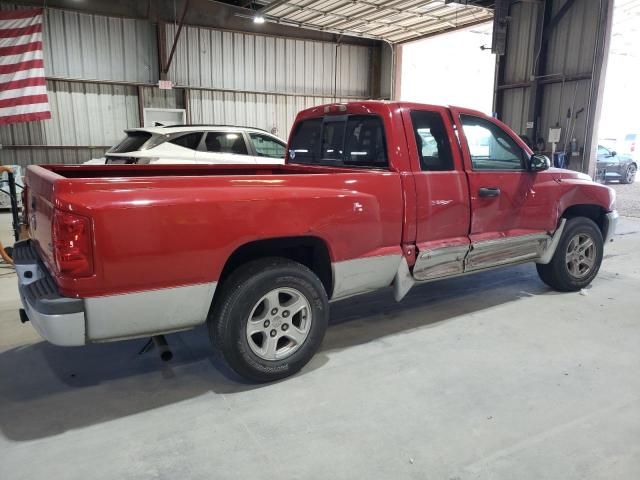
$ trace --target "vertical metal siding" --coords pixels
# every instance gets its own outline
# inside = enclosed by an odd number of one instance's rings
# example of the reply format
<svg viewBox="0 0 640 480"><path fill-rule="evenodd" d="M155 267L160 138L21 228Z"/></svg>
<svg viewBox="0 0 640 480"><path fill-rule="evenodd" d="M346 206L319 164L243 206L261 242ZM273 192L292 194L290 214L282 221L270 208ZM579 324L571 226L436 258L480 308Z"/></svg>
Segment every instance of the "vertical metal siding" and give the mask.
<svg viewBox="0 0 640 480"><path fill-rule="evenodd" d="M594 0L576 2L552 32L549 40L546 64L546 75L552 75L560 79L557 83L542 86L543 104L541 115L540 131L546 137L549 128L559 125L563 130L563 140L571 132L565 132L567 110L572 107L574 111L584 107L585 111L576 123L574 134L579 140L584 135L590 80L566 81L562 83L562 76L592 73L599 9L599 2ZM509 26L508 39L508 50L505 59L505 84L524 83L529 81L538 54L535 50L535 32L538 15L542 15L543 9L542 4L526 3L513 3L510 13L512 20ZM529 101L529 87L507 89L503 91L503 120L519 133L526 133L526 118ZM562 6L564 1L556 0L553 4L552 17Z"/></svg>
<svg viewBox="0 0 640 480"><path fill-rule="evenodd" d="M549 50L550 54L547 60L547 73L563 73L567 75L591 72L593 62L599 14L599 2L595 0L584 1L575 2L567 14L561 19L556 28L552 33L549 44ZM556 0L553 5L553 15L562 6L562 2Z"/></svg>
<svg viewBox="0 0 640 480"><path fill-rule="evenodd" d="M148 108L185 109L184 100L184 93L182 89L162 90L156 87L142 87L143 95L143 107Z"/></svg>
<svg viewBox="0 0 640 480"><path fill-rule="evenodd" d="M506 122L517 134L526 134L527 110L529 103L529 88L518 88L504 91L503 93L504 111L502 121ZM534 142L535 142L535 139L530 139Z"/></svg>
<svg viewBox="0 0 640 480"><path fill-rule="evenodd" d="M504 79L506 83L516 83L528 81L533 70L533 65L536 60L535 43L535 36L536 26L538 19L538 5L533 3L517 3L512 5L510 10L512 21L509 25L508 32L507 43L509 46L509 53L504 57L505 65L505 72Z"/></svg>
<svg viewBox="0 0 640 480"><path fill-rule="evenodd" d="M178 85L204 88L276 93L293 93L303 95L334 95L334 79L337 97L351 96L363 98L370 96L369 74L370 66L370 47L281 38L245 33L222 31L205 28L188 26L183 29L168 76ZM169 24L166 29L166 46L170 51L177 26ZM334 78L336 62L339 68Z"/></svg>
<svg viewBox="0 0 640 480"><path fill-rule="evenodd" d="M302 96L233 92L202 90L191 90L189 107L193 124L225 124L257 127L269 131L275 128L278 136L286 140L295 117L299 111L317 105L334 102L333 97ZM337 101L349 101L344 98L338 98Z"/></svg>
<svg viewBox="0 0 640 480"><path fill-rule="evenodd" d="M380 69L381 73L380 88L380 94L381 98L391 98L393 67L393 47L383 43L382 47L381 64Z"/></svg>
<svg viewBox="0 0 640 480"><path fill-rule="evenodd" d="M73 164L82 163L90 159L103 157L107 149L105 148L49 148L43 149L10 149L0 150L0 156L3 165L17 165L26 166L36 164L61 164L59 163Z"/></svg>
<svg viewBox="0 0 640 480"><path fill-rule="evenodd" d="M45 12L44 39L45 69L47 76L133 82L157 82L157 58L154 27L149 21L102 16L47 8Z"/></svg>
<svg viewBox="0 0 640 480"><path fill-rule="evenodd" d="M79 150L58 148L54 149L12 149L11 145L90 146L103 147L111 145L120 140L124 129L138 126L137 88L130 86L58 81L48 81L47 85L52 115L51 120L6 125L0 126L0 142L4 147L1 152L3 164L18 163L23 165L33 163L69 163L88 160L93 151L101 151L105 148Z"/></svg>

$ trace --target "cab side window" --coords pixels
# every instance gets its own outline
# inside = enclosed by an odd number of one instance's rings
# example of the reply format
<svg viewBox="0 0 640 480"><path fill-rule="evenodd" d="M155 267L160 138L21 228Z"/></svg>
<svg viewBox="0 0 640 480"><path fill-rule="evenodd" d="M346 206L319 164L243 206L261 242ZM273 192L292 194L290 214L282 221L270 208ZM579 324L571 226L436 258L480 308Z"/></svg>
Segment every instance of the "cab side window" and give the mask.
<svg viewBox="0 0 640 480"><path fill-rule="evenodd" d="M424 171L447 171L454 170L453 160L450 145L441 115L437 112L429 111L420 111L416 110L411 112L411 116L421 169Z"/></svg>
<svg viewBox="0 0 640 480"><path fill-rule="evenodd" d="M514 140L503 130L499 126L488 120L470 115L460 115L461 121L468 146L474 170L524 170L524 152Z"/></svg>

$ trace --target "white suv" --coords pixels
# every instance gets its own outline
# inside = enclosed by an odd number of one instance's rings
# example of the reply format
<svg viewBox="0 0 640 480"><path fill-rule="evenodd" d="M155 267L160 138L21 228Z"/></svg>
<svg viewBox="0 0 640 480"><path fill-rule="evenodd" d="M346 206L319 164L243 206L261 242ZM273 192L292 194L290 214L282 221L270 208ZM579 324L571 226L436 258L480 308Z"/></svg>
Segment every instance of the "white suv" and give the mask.
<svg viewBox="0 0 640 480"><path fill-rule="evenodd" d="M226 126L191 125L189 126L164 126L126 130L126 137L119 143L107 151L104 158L91 160L84 163L93 164L134 164L163 163L167 164L184 163L229 164L283 164L287 144L277 137L265 131L254 128Z"/></svg>

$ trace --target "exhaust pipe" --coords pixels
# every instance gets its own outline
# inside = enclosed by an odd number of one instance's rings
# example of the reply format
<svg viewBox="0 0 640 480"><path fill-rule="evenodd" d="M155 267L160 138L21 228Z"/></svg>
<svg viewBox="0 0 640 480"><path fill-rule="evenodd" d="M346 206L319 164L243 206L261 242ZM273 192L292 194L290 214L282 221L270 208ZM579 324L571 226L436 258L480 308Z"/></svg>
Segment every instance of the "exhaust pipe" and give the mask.
<svg viewBox="0 0 640 480"><path fill-rule="evenodd" d="M164 335L158 335L152 337L153 342L158 349L160 356L161 360L165 362L169 361L174 357L167 343L166 339Z"/></svg>

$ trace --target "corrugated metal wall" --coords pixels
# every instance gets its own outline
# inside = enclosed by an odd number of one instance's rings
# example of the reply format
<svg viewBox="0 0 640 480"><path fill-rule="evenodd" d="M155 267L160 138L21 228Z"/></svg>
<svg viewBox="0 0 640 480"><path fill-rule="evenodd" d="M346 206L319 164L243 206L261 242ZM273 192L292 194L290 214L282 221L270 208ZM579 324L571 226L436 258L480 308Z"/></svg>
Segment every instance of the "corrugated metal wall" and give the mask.
<svg viewBox="0 0 640 480"><path fill-rule="evenodd" d="M361 98L370 96L369 76L371 47L281 38L254 34L223 31L197 27L185 27L178 42L176 54L168 76L179 85L217 89L255 92L347 97L352 96ZM174 25L166 25L166 50L171 49L176 29Z"/></svg>
<svg viewBox="0 0 640 480"><path fill-rule="evenodd" d="M535 38L536 24L540 13L537 4L523 2L512 5L510 12L511 18L507 35L508 54L501 59L504 63L504 83L509 85L525 83L529 81L533 67L535 52ZM526 86L518 88L511 88L503 92L503 108L501 114L501 119L517 132L525 135L529 100L530 87Z"/></svg>
<svg viewBox="0 0 640 480"><path fill-rule="evenodd" d="M226 124L258 127L275 133L286 140L293 121L298 111L320 104L334 102L334 97L320 97L281 95L277 94L259 94L202 90L190 90L190 111L192 123L217 124ZM337 101L349 101L344 98L338 98Z"/></svg>
<svg viewBox="0 0 640 480"><path fill-rule="evenodd" d="M0 143L4 147L0 152L3 164L58 163L72 163L89 159L94 152L103 152L106 146L116 143L122 136L123 129L138 126L138 111L137 90L135 86L58 81L48 81L47 85L53 120L13 124L0 127ZM83 147L74 149L66 148L41 148L45 146L66 147ZM69 158L63 156L73 151ZM33 145L38 148L27 148Z"/></svg>
<svg viewBox="0 0 640 480"><path fill-rule="evenodd" d="M52 120L0 126L0 162L4 164L59 163L78 163L102 155L106 148L119 140L124 129L140 126L138 91L142 93L142 108L186 108L191 123L241 124L277 131L278 135L285 138L298 110L312 105L370 97L371 47L292 39L184 26L168 77L181 87L162 91L154 85L158 79L157 26L144 20L111 17L46 8L44 31L45 71L47 76L52 115ZM171 49L175 26L168 24L166 28L166 51ZM23 8L2 2L0 9Z"/></svg>
<svg viewBox="0 0 640 480"><path fill-rule="evenodd" d="M565 140L570 141L572 136L576 138L580 147L588 146L587 129L590 107L594 100L592 93L595 55L598 36L603 34L598 28L602 8L599 0L575 1L549 35L546 61L541 78L542 109L538 124L539 134L546 142L549 128L559 126L563 129L559 149L564 148ZM539 53L536 41L536 26L544 12L544 3L514 2L510 8L506 55L500 61L505 63L502 84L497 86L501 104L500 117L518 133L530 135L532 131L527 128L527 120L532 120L529 112L532 77ZM551 18L555 16L564 4L565 0L553 0ZM567 124L567 112L570 108L573 114L582 108L585 112ZM570 166L577 168L585 167L580 157Z"/></svg>
<svg viewBox="0 0 640 480"><path fill-rule="evenodd" d="M157 83L158 75L155 27L149 21L87 14L64 10L46 9L43 41L47 75L58 77L149 83Z"/></svg>

